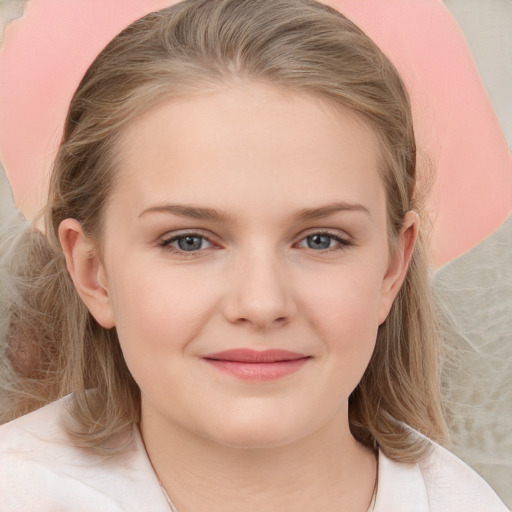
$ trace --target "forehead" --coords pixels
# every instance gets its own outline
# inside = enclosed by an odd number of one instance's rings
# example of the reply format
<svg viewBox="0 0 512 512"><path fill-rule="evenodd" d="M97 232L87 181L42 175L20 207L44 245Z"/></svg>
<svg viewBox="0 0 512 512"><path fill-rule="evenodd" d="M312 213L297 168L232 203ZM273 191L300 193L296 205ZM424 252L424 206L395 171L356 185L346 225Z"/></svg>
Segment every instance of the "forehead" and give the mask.
<svg viewBox="0 0 512 512"><path fill-rule="evenodd" d="M261 208L299 203L313 203L344 200L373 201L383 190L379 174L380 151L376 137L368 126L353 113L311 95L295 93L265 85L250 83L172 99L158 105L133 122L124 133L118 149L120 166L117 194L131 195L136 202L163 202L172 199L188 202L224 200L228 198L231 206Z"/></svg>

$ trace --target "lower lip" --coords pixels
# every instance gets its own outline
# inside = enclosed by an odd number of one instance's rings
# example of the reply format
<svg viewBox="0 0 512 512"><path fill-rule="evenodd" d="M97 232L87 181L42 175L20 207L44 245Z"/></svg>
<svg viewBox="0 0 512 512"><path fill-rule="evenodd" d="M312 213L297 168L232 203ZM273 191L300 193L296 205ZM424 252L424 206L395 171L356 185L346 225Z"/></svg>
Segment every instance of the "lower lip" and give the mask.
<svg viewBox="0 0 512 512"><path fill-rule="evenodd" d="M273 362L267 363L253 363L234 361L207 359L204 360L221 371L232 375L242 380L257 381L263 381L276 380L296 372L305 365L309 358L308 356L300 359Z"/></svg>

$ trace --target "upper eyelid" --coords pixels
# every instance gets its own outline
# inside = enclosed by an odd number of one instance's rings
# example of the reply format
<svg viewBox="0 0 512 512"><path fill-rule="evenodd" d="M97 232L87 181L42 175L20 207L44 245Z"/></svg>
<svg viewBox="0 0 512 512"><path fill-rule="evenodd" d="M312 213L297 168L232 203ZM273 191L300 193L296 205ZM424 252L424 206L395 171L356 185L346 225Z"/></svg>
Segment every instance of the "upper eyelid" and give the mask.
<svg viewBox="0 0 512 512"><path fill-rule="evenodd" d="M213 242L213 237L209 234L205 234L204 230L198 229L184 229L186 230L171 231L167 232L158 238L159 240L168 241L183 237L190 236L195 236L193 235L199 236Z"/></svg>
<svg viewBox="0 0 512 512"><path fill-rule="evenodd" d="M330 235L335 236L350 238L350 235L344 230L337 228L310 228L302 232L301 236L307 236L318 233L322 234L326 234Z"/></svg>
<svg viewBox="0 0 512 512"><path fill-rule="evenodd" d="M301 235L299 241L300 241L309 236L316 234L326 235L331 237L336 238L344 242L349 243L353 241L353 237L345 231L337 229L328 229L330 228L320 229L316 228L316 229L309 230L302 234Z"/></svg>
<svg viewBox="0 0 512 512"><path fill-rule="evenodd" d="M216 238L209 233L205 234L205 230L198 228L184 228L183 230L169 231L159 237L161 239L170 239L184 236L197 235L209 239ZM342 237L351 238L347 231L336 228L308 228L292 238L311 236L309 235L319 233Z"/></svg>

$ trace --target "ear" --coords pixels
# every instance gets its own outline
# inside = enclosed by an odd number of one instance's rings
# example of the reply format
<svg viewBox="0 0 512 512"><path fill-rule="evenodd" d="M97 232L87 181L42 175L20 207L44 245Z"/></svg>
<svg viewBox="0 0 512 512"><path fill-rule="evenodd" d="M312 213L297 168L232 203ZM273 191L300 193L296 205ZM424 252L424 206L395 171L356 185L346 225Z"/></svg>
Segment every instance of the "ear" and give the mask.
<svg viewBox="0 0 512 512"><path fill-rule="evenodd" d="M75 219L66 219L59 225L59 238L65 256L67 268L77 291L79 295L97 322L105 328L112 328L115 324L113 310L108 290L108 286L104 267L100 259L96 248L91 239L84 234L81 224Z"/></svg>
<svg viewBox="0 0 512 512"><path fill-rule="evenodd" d="M386 273L383 280L381 292L381 301L379 315L379 325L383 323L387 317L394 301L405 279L418 234L419 226L419 215L414 211L408 211L405 216L403 226L398 236L396 246L396 250L390 257Z"/></svg>

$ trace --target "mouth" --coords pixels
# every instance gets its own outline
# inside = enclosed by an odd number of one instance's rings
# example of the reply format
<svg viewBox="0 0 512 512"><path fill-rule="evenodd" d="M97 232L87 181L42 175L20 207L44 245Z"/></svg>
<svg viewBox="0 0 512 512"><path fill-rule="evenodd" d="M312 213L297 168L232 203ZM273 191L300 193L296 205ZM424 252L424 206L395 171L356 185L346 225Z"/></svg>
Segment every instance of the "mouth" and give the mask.
<svg viewBox="0 0 512 512"><path fill-rule="evenodd" d="M311 358L311 356L286 350L273 349L273 350L258 351L250 349L234 349L204 356L202 357L205 361L220 371L226 373L243 380L263 381L268 380L275 380L286 376L296 372L302 368Z"/></svg>

